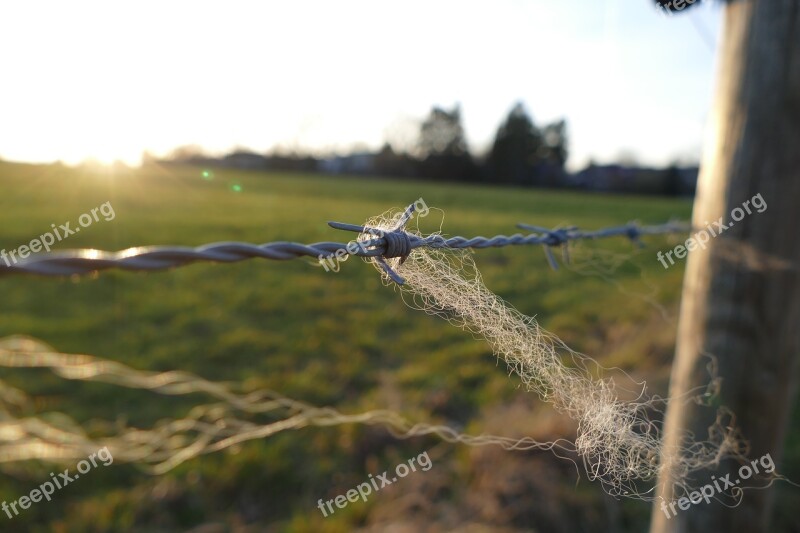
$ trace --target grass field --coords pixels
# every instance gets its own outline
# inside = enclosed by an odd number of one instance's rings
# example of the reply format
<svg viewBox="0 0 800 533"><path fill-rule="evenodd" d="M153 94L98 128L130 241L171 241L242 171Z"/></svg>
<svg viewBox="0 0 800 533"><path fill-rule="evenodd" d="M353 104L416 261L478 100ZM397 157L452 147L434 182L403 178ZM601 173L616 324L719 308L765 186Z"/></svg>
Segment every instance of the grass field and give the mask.
<svg viewBox="0 0 800 533"><path fill-rule="evenodd" d="M437 318L407 308L394 288L383 286L373 267L351 258L338 273L326 272L310 260L199 264L154 274L111 271L78 279L23 276L0 278L0 337L22 333L46 342L61 352L93 354L147 370L183 369L215 381L232 382L244 392L266 387L298 400L355 413L374 408L392 408L415 420L449 424L464 431L546 439L570 436L575 428L522 390L483 342ZM651 512L648 504L613 500L577 472L571 463L544 452L507 452L493 448L467 448L424 437L398 441L378 427L341 426L289 432L188 461L164 476L152 476L133 465L116 464L96 471L11 520L0 513L3 531L178 531L205 524L241 525L243 531L349 531L357 527L380 529L391 523L492 531L642 531ZM327 227L326 220L360 223L369 217L423 198L427 205L441 209L420 220L422 231L469 236L515 233L518 221L547 226L573 224L589 229L639 220L646 224L690 217L691 201L319 176L281 175L171 167L111 171L0 163L0 249L12 250L50 229L110 200L115 220L99 221L53 247L116 250L134 246L164 244L194 246L217 241L346 241L352 237ZM682 264L665 271L654 256L669 240L656 237L641 251L622 239L577 246L573 267L551 270L538 246L477 251L475 257L488 287L576 349L649 382L655 392L665 393L674 341ZM163 396L106 385L68 382L46 372L1 370L0 377L7 385L24 389L34 401L24 407L3 406L18 417L64 412L83 425L97 418L148 428L164 417L179 417L205 398ZM316 502L346 492L368 477L427 450L434 464L429 472L415 474L369 499L323 519ZM0 499L15 500L45 480L53 467L31 462L5 464ZM626 259L607 272L603 267L621 256Z"/></svg>

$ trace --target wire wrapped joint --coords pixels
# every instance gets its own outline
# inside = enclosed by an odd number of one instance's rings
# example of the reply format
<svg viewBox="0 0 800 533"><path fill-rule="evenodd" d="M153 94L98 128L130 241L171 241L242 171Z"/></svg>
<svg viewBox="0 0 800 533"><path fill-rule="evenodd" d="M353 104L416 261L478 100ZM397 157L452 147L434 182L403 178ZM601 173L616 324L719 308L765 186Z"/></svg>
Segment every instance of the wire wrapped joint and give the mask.
<svg viewBox="0 0 800 533"><path fill-rule="evenodd" d="M364 243L366 248L372 248L373 252L377 249L381 249L379 255L369 254L372 260L378 264L389 278L399 285L403 285L405 281L385 260L393 258L400 258L400 265L406 260L415 246L421 244L418 240L412 243L412 238L404 229L406 224L414 213L415 204L411 203L405 210L393 229L386 231L381 229L337 222L328 222L329 226L341 230L358 232L362 235L370 237L378 236L380 238L370 240Z"/></svg>

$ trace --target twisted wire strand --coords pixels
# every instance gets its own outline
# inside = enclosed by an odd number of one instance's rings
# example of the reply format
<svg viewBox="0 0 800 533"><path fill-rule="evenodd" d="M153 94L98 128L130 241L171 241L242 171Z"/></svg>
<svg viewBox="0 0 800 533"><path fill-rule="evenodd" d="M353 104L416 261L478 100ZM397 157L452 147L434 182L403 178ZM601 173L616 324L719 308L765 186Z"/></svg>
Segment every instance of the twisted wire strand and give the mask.
<svg viewBox="0 0 800 533"><path fill-rule="evenodd" d="M93 272L115 268L130 271L152 271L178 267L201 261L231 263L256 258L275 260L289 260L302 257L333 258L338 252L365 257L393 257L393 250L409 251L421 247L451 248L456 249L468 248L479 249L510 246L530 245L559 246L575 240L625 236L637 243L640 236L684 232L690 231L690 225L672 223L644 227L633 224L593 231L581 231L574 227L553 229L521 224L521 228L535 231L529 234L497 235L490 238L480 236L469 238L458 236L447 238L437 234L421 237L397 229L391 236L385 235L360 242L358 246L349 246L353 243L323 242L308 244L280 241L258 245L239 242L218 242L197 247L171 246L143 246L112 252L90 249L75 249L32 256L17 263L0 260L0 277L21 274L53 276L85 275ZM397 237L407 240L408 247L398 246Z"/></svg>

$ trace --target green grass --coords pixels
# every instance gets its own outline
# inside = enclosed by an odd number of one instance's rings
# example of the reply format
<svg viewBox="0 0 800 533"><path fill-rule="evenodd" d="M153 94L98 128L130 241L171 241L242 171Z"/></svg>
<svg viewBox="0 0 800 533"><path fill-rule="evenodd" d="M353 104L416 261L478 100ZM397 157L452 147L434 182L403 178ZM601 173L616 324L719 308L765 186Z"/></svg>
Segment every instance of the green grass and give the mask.
<svg viewBox="0 0 800 533"><path fill-rule="evenodd" d="M395 290L383 286L374 268L351 258L338 273L326 272L309 260L200 264L156 273L107 272L81 279L30 277L0 278L0 336L23 334L39 338L63 352L92 354L148 370L183 369L212 380L237 382L246 390L269 388L296 399L353 413L376 407L392 407L417 420L446 423L477 432L547 437L570 431L498 364L486 344L434 317L406 308ZM380 429L347 426L286 433L190 461L164 476L153 477L132 466L115 465L59 492L52 503L38 505L8 523L24 531L180 530L205 523L268 525L274 531L346 531L382 518L412 519L399 502L410 493L422 494L432 507L462 512L473 522L494 525L507 518L509 527L529 527L548 512L559 513L568 524L603 524L609 499L584 479L576 490L573 465L550 455L467 449L428 438L396 441ZM355 223L421 198L439 210L420 220L421 230L468 236L515 233L518 221L547 226L573 224L592 229L637 219L647 224L690 216L690 201L428 183L216 170L204 179L201 168L151 168L111 173L107 171L0 163L0 249L12 250L58 225L110 200L115 220L97 222L57 246L57 250L88 247L109 250L156 244L195 246L216 241L346 241L353 237L328 228L328 219ZM629 258L604 279L563 268L552 272L538 246L479 251L474 255L488 287L582 352L651 380L656 392L665 393L683 265L664 271L654 254L669 241L660 237L640 252L622 239L581 245L575 250L577 268L609 251ZM171 398L98 384L64 382L46 373L3 370L0 378L39 399L24 415L63 411L83 424L98 418L147 427L162 418L180 416L205 397ZM433 469L324 520L316 507L317 498L330 498L424 450L435 450ZM0 496L10 502L44 481L41 466L7 465ZM560 495L549 512L531 503L530 511L498 515L467 512L469 498L495 499L501 492L518 506ZM648 505L627 502L620 508L632 531L641 530L649 512ZM515 465L550 481L517 487L508 465ZM529 414L528 424L518 424L515 408Z"/></svg>

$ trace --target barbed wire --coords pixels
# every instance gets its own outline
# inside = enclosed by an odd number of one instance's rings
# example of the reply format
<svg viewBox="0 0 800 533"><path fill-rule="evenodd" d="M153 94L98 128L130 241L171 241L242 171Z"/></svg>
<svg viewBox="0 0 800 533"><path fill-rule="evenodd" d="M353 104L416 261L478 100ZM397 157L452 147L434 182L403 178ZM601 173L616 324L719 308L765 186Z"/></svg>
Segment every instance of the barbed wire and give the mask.
<svg viewBox="0 0 800 533"><path fill-rule="evenodd" d="M687 232L692 228L686 224L674 222L653 226L640 226L636 221L621 226L592 231L582 231L575 227L549 229L525 224L518 224L519 228L530 230L530 234L497 235L490 238L480 236L469 238L457 236L447 238L439 234L422 237L404 231L404 226L415 209L413 203L405 211L398 225L390 231L337 222L328 222L332 228L357 232L369 238L348 243L332 242L321 242L310 244L282 241L259 244L236 242L219 242L196 247L174 246L143 246L112 252L90 249L67 250L34 256L13 264L6 259L0 262L0 277L18 274L30 274L46 276L62 276L83 275L113 268L130 271L154 271L183 266L201 261L231 263L251 259L290 260L302 257L314 257L321 260L332 259L343 254L374 258L378 260L393 280L402 285L403 280L386 265L384 258L407 257L416 248L427 247L461 249L466 248L479 249L528 245L543 245L550 267L558 268L550 248L565 245L574 240L594 239L623 236L640 245L640 236Z"/></svg>

